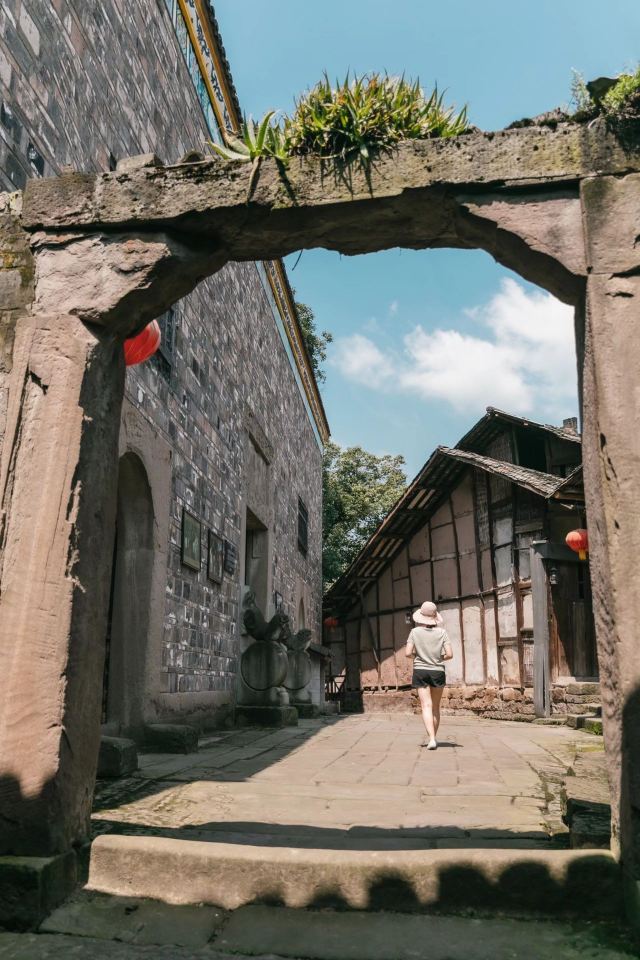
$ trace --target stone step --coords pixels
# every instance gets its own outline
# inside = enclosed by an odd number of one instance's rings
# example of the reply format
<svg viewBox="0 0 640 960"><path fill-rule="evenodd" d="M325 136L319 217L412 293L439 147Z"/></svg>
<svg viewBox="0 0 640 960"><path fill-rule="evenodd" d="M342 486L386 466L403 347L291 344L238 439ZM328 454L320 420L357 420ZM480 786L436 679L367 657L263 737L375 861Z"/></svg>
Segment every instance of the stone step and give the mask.
<svg viewBox="0 0 640 960"><path fill-rule="evenodd" d="M588 713L594 716L601 717L602 713L602 707L601 703L595 702L590 703L582 705L582 713Z"/></svg>
<svg viewBox="0 0 640 960"><path fill-rule="evenodd" d="M461 910L495 910L546 915L617 916L621 908L620 872L610 853L602 851L479 848L368 850L319 849L261 846L243 843L205 842L171 838L113 835L99 836L92 845L87 889L119 896L147 897L175 904L205 904L231 911L253 903L270 902L293 908L326 907L355 910L389 910L407 913L455 912Z"/></svg>
<svg viewBox="0 0 640 960"><path fill-rule="evenodd" d="M596 714L588 712L582 712L578 713L570 713L565 715L564 720L566 725L574 729L584 729L588 720L597 720L601 723L600 718L596 716Z"/></svg>
<svg viewBox="0 0 640 960"><path fill-rule="evenodd" d="M628 960L634 949L627 937L605 925L591 922L578 929L575 923L537 919L534 932L531 920L499 917L431 916L384 912L295 910L276 906L252 905L227 914L209 907L181 907L139 899L94 895L68 902L44 924L39 935L0 934L0 955L21 960L136 960L243 960L248 957L276 960L287 957L314 960L414 960L428 956L429 960L510 960L586 960Z"/></svg>

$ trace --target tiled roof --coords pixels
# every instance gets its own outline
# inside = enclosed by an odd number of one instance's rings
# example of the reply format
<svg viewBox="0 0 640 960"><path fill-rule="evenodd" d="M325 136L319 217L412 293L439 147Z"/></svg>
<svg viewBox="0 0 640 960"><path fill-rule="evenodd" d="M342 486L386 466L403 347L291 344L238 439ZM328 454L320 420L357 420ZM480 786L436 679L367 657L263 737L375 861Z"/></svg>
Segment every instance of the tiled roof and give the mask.
<svg viewBox="0 0 640 960"><path fill-rule="evenodd" d="M462 449L474 449L485 444L495 435L500 432L501 425L507 423L522 427L545 432L568 442L581 444L581 438L579 434L561 427L545 424L541 424L534 421L511 414L494 407L487 407L485 415L461 439L456 446Z"/></svg>
<svg viewBox="0 0 640 960"><path fill-rule="evenodd" d="M503 477L520 486L546 498L551 497L564 482L564 478L545 473L508 462L498 460L475 453L453 448L439 447L438 451L445 456L485 471L490 474Z"/></svg>
<svg viewBox="0 0 640 960"><path fill-rule="evenodd" d="M559 484L553 495L554 499L565 500L584 500L583 468L581 463Z"/></svg>
<svg viewBox="0 0 640 960"><path fill-rule="evenodd" d="M564 490L578 493L581 467L574 470L567 479L457 448L438 447L371 537L347 570L327 592L325 599L331 605L338 605L341 599L353 596L353 590L364 581L376 579L398 550L428 518L435 511L443 496L458 479L465 468L471 467L505 479L546 499L565 499ZM574 499L573 495L566 495L567 500Z"/></svg>

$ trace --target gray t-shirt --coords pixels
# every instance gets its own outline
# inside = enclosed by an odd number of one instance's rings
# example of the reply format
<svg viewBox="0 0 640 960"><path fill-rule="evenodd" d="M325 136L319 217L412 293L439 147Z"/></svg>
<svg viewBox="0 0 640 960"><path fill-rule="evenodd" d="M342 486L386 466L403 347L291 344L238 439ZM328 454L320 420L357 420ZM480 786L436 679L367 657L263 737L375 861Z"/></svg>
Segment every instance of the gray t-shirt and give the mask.
<svg viewBox="0 0 640 960"><path fill-rule="evenodd" d="M439 626L430 627L416 626L410 632L409 639L413 644L415 650L414 669L444 669L443 654L444 645L450 641L445 629Z"/></svg>

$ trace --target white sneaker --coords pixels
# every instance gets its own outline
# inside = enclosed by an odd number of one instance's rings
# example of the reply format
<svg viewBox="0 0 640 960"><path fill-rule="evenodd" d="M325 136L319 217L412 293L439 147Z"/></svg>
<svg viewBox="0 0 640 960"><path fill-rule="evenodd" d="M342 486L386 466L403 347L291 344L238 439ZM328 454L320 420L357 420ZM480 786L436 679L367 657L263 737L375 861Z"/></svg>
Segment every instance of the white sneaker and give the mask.
<svg viewBox="0 0 640 960"><path fill-rule="evenodd" d="M438 745L436 739L431 739L428 744L427 747L428 750L436 750Z"/></svg>

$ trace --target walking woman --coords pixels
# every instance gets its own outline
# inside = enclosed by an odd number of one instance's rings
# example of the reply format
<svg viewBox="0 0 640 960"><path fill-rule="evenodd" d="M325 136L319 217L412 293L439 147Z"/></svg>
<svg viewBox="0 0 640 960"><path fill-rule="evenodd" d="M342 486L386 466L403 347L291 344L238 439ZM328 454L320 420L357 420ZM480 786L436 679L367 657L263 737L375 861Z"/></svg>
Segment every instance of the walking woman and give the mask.
<svg viewBox="0 0 640 960"><path fill-rule="evenodd" d="M431 751L437 748L436 737L440 721L440 704L446 680L444 662L453 658L450 640L443 626L443 620L434 603L427 601L412 616L416 625L410 632L406 646L406 656L414 660L412 687L417 689L420 700L423 720L429 739L427 747Z"/></svg>

